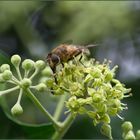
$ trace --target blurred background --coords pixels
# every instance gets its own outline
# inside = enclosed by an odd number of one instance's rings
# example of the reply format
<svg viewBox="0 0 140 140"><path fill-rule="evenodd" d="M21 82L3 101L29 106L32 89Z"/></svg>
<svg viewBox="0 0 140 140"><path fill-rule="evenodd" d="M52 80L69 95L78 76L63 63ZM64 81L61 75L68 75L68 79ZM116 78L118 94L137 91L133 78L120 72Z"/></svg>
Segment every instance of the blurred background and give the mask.
<svg viewBox="0 0 140 140"><path fill-rule="evenodd" d="M9 59L14 54L19 54L23 59L30 58L35 60L40 59L44 60L48 52L53 48L62 43L71 42L74 44L83 45L98 43L99 46L91 50L91 56L102 62L105 58L112 61L112 66L119 65L119 68L116 77L124 83L128 87L132 88L133 96L124 100L124 103L127 103L129 109L121 114L126 120L130 120L134 125L134 130L140 129L140 112L139 108L140 104L140 35L140 1L105 1L107 2L99 1L100 2L92 1L1 1L0 4L0 65L4 63L10 63ZM94 127L91 120L85 116L77 118L65 137L71 139L106 138L100 134L98 127ZM26 135L23 129L8 119L1 108L0 111L0 133L0 138L26 138ZM37 122L41 123L45 121L41 113L38 112L29 101L25 97L23 104L26 115L20 118L26 122L36 123ZM121 138L120 128L122 121L118 118L112 118L112 122L111 122L114 138ZM40 97L44 104L49 102L49 100L44 93ZM14 99L10 105L14 104L16 99ZM51 112L52 105L49 106Z"/></svg>

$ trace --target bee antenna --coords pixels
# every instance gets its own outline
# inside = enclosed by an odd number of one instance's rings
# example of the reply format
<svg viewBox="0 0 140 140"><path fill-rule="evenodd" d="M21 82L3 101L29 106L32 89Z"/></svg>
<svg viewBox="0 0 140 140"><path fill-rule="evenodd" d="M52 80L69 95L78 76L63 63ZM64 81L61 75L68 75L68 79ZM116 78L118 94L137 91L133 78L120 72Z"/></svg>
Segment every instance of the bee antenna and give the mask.
<svg viewBox="0 0 140 140"><path fill-rule="evenodd" d="M100 45L98 44L92 44L84 46L87 48L90 48L95 47Z"/></svg>

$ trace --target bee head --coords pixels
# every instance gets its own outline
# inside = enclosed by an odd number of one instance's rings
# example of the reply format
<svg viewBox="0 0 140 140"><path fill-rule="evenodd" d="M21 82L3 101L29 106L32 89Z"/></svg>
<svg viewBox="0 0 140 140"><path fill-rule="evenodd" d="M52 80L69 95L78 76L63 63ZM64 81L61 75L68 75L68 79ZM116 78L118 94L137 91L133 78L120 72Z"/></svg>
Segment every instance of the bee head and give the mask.
<svg viewBox="0 0 140 140"><path fill-rule="evenodd" d="M47 62L48 62L50 67L53 68L58 64L60 63L60 57L58 55L51 53L49 53L47 57Z"/></svg>

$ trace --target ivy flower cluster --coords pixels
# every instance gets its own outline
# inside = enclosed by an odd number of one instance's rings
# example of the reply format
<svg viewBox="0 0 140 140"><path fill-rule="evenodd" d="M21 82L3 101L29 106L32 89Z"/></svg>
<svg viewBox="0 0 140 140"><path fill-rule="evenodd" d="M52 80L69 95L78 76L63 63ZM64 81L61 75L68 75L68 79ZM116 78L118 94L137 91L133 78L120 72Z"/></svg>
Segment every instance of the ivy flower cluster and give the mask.
<svg viewBox="0 0 140 140"><path fill-rule="evenodd" d="M66 113L71 113L74 119L78 114L83 114L87 115L92 119L95 126L100 123L102 123L101 130L102 133L112 139L111 133L110 118L112 116L117 116L122 119L123 118L119 115L121 111L127 109L127 105L122 102L123 98L131 96L131 89L127 89L124 84L122 84L119 80L115 79L115 73L118 66L111 68L110 65L110 61L105 60L102 64L93 59L81 61L77 58L75 58L71 61L64 64L64 68L59 65L57 67L57 71L54 75L50 68L46 65L44 61L40 60L35 62L30 59L25 59L22 63L19 55L15 55L11 57L11 62L16 70L16 74L11 71L10 65L4 64L0 66L0 82L5 83L9 83L13 84L13 87L0 92L0 96L11 93L16 90L19 90L19 95L16 104L12 107L11 112L13 115L17 115L23 113L23 109L20 103L23 93L29 93L31 97L38 106L50 119L54 124L57 130L59 125L46 110L38 101L36 97L31 92L32 89L36 90L40 92L45 91L50 91L55 96L63 95L63 94L67 95L67 99L65 101L65 105L67 109ZM41 78L35 86L33 80L37 74L42 74L40 78Z"/></svg>
<svg viewBox="0 0 140 140"><path fill-rule="evenodd" d="M5 91L0 91L0 96L11 93L12 92L16 90L19 90L19 95L16 104L12 107L11 112L14 115L18 115L23 113L23 109L20 103L24 90L29 89L35 89L39 91L45 90L47 88L45 84L43 83L38 83L37 85L33 86L32 83L33 79L45 66L45 62L41 60L39 60L35 62L32 60L28 59L24 60L21 64L21 57L18 55L13 55L11 58L11 62L15 68L16 70L16 72L15 77L12 71L10 69L10 65L8 64L2 64L0 67L0 82L3 83L8 83L13 84L13 87L9 89L3 90ZM24 70L24 74L23 74L20 72ZM21 66L23 70L20 70L20 68Z"/></svg>
<svg viewBox="0 0 140 140"><path fill-rule="evenodd" d="M79 114L85 114L89 116L89 117L93 119L93 123L95 126L100 123L102 123L103 124L101 129L102 133L103 133L111 138L111 128L109 124L110 122L110 117L113 116L117 116L122 119L123 118L119 115L121 111L127 109L127 105L121 102L123 98L131 96L131 92L130 94L131 89L127 89L124 84L123 84L118 80L114 78L115 74L115 72L118 66L116 66L111 69L110 66L110 62L106 60L102 63L97 62L93 59L91 59L87 61L84 61L84 64L76 60L74 60L70 63L65 63L64 68L63 68L56 73L57 83L57 84L51 79L46 80L46 85L51 89L53 88L55 96L56 95L64 94L67 92L69 96L68 100L65 103L68 110L67 113L69 112L73 114L74 117L78 115ZM105 132L103 131L108 131L109 132Z"/></svg>

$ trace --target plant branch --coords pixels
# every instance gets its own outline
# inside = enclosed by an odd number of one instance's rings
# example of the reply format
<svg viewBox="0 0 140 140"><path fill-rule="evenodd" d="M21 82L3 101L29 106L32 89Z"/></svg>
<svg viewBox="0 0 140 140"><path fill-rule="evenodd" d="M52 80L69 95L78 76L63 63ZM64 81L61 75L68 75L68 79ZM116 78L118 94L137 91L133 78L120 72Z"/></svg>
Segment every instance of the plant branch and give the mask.
<svg viewBox="0 0 140 140"><path fill-rule="evenodd" d="M19 80L22 80L22 77L20 72L19 67L16 67L17 75L18 73Z"/></svg>
<svg viewBox="0 0 140 140"><path fill-rule="evenodd" d="M54 140L58 140L62 139L62 138L65 134L71 125L74 120L74 118L70 113L69 115L62 124L61 129L60 131L56 131L52 137L51 139Z"/></svg>
<svg viewBox="0 0 140 140"><path fill-rule="evenodd" d="M40 110L42 111L53 124L56 130L58 131L60 128L60 126L58 122L54 120L54 119L48 111L44 108L40 102L29 89L25 89L24 91L26 92L29 97Z"/></svg>
<svg viewBox="0 0 140 140"><path fill-rule="evenodd" d="M56 121L59 120L59 119L64 108L64 102L67 96L67 94L63 95L60 97L60 98L54 113L54 118Z"/></svg>
<svg viewBox="0 0 140 140"><path fill-rule="evenodd" d="M20 86L17 86L3 91L0 91L0 96L7 94L20 88L18 87Z"/></svg>
<svg viewBox="0 0 140 140"><path fill-rule="evenodd" d="M29 79L32 80L38 73L38 69L35 69L34 73L33 73Z"/></svg>
<svg viewBox="0 0 140 140"><path fill-rule="evenodd" d="M20 91L17 102L20 104L21 98L22 98L23 90L24 89L20 89Z"/></svg>

